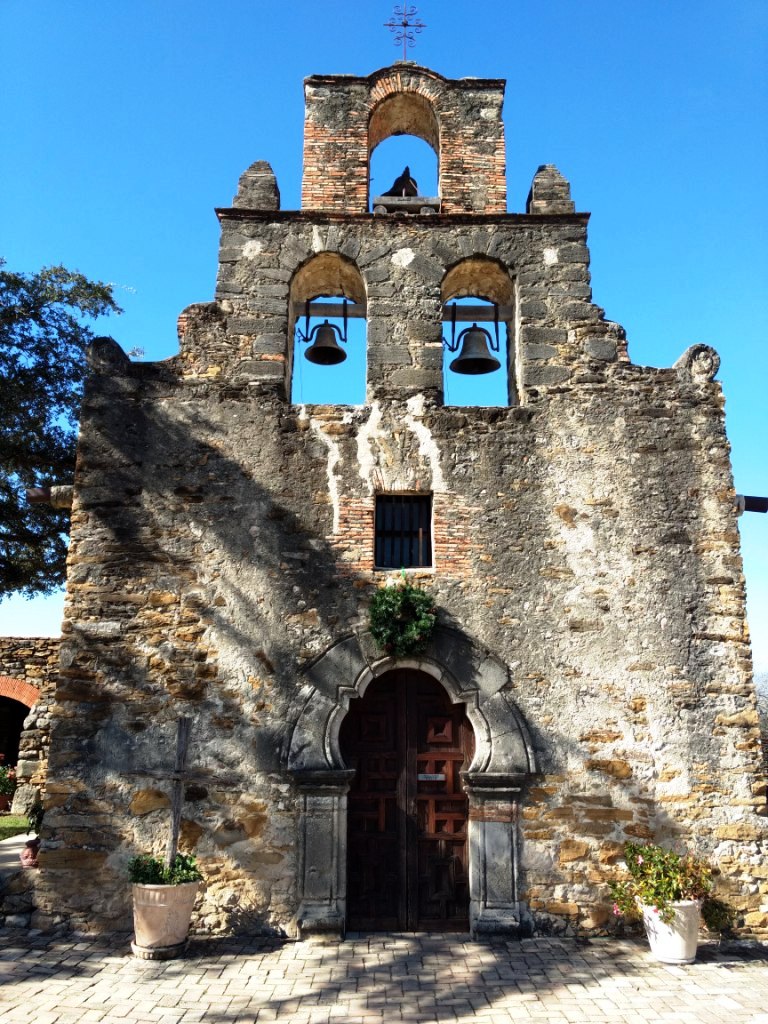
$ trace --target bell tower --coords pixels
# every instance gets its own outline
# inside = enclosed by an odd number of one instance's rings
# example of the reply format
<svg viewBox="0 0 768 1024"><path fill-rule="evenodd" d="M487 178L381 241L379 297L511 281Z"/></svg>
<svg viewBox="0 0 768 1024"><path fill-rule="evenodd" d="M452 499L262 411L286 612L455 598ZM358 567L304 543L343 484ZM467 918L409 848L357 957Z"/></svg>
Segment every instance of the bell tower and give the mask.
<svg viewBox="0 0 768 1024"><path fill-rule="evenodd" d="M302 209L362 213L370 211L369 170L371 152L389 136L407 134L419 137L431 146L438 158L440 211L444 213L504 214L506 210L505 147L502 114L504 80L490 79L448 80L435 72L404 61L366 76L312 76L305 81L304 165L302 188Z"/></svg>
<svg viewBox="0 0 768 1024"><path fill-rule="evenodd" d="M299 358L325 365L341 362L350 348L346 340L346 321L365 320L366 401L420 396L430 404L445 405L448 374L496 373L503 384L496 399L477 403L516 406L572 380L582 364L602 366L626 359L623 331L591 303L586 214L575 213L568 183L553 165L543 165L535 175L524 213L507 213L503 104L505 83L498 79L450 79L409 62L400 62L366 76L312 76L305 81L304 157L301 211L278 211L279 192L268 164L259 161L244 173L232 209L217 211L223 225L217 298L243 332L238 372L264 387L274 384L288 398ZM438 196L370 195L370 154L381 142L398 133L416 135L434 148L438 163ZM259 226L272 215L286 232L276 268L267 266L267 242ZM320 311L307 305L326 295L337 300ZM293 338L308 339L311 331L315 346L302 348ZM332 321L319 332L323 316ZM189 334L184 349L195 348Z"/></svg>

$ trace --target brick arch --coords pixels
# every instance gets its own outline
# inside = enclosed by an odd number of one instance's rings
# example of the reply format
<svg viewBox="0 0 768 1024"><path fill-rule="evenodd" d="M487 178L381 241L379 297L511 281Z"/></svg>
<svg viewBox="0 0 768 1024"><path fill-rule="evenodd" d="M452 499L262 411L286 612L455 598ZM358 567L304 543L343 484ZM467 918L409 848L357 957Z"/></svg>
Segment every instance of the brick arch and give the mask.
<svg viewBox="0 0 768 1024"><path fill-rule="evenodd" d="M446 82L435 77L434 73L414 68L409 69L407 76L391 68L385 70L371 88L369 103L368 134L368 150L369 168L372 152L382 143L393 136L410 135L421 139L431 147L437 159L438 195L442 194L440 175L442 165L441 154L441 141L444 135L443 129L442 102Z"/></svg>
<svg viewBox="0 0 768 1024"><path fill-rule="evenodd" d="M395 136L409 136L423 140L431 150L436 160L437 176L437 195L441 194L440 179L440 144L441 134L440 119L435 105L421 93L413 91L399 91L383 99L371 112L368 125L368 149L369 183L372 172L371 159L376 148ZM424 165L414 172L423 179ZM384 189L378 188L378 194Z"/></svg>
<svg viewBox="0 0 768 1024"><path fill-rule="evenodd" d="M496 303L500 306L510 305L513 301L514 285L508 269L501 263L493 258L482 255L474 255L462 259L453 265L446 271L441 286L441 296L444 304L454 298L474 296Z"/></svg>
<svg viewBox="0 0 768 1024"><path fill-rule="evenodd" d="M445 89L453 84L452 80L429 68L409 62L405 64L398 62L396 64L383 67L371 73L367 77L372 99L374 103L396 91L400 91L409 85L433 97L439 96Z"/></svg>
<svg viewBox="0 0 768 1024"><path fill-rule="evenodd" d="M35 686L17 678L2 675L0 678L0 697L6 697L19 702L30 708L36 703L41 694L40 690Z"/></svg>
<svg viewBox="0 0 768 1024"><path fill-rule="evenodd" d="M362 276L356 264L349 258L336 251L327 250L311 256L297 267L292 278L290 288L291 300L302 302L320 295L344 295L356 303L365 303L366 299L365 287Z"/></svg>
<svg viewBox="0 0 768 1024"><path fill-rule="evenodd" d="M413 135L424 140L435 151L439 160L440 138L440 118L437 106L431 99L416 91L397 91L384 98L371 109L368 125L368 145L370 154L381 142L394 135Z"/></svg>

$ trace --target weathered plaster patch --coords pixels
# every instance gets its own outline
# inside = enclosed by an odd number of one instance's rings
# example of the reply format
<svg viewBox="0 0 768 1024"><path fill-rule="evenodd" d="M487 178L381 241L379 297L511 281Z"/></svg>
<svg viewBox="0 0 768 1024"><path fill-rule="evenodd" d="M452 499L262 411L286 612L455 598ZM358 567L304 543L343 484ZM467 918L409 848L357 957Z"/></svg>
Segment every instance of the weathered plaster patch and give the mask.
<svg viewBox="0 0 768 1024"><path fill-rule="evenodd" d="M558 263L558 250L555 248L545 248L543 252L543 261L546 266L550 266Z"/></svg>
<svg viewBox="0 0 768 1024"><path fill-rule="evenodd" d="M339 531L340 510L338 480L335 474L336 467L341 461L341 456L338 444L324 433L322 427L322 421L310 419L310 427L312 431L328 449L327 472L328 491L333 510L333 522L332 531L335 536Z"/></svg>
<svg viewBox="0 0 768 1024"><path fill-rule="evenodd" d="M407 403L408 413L404 421L419 440L419 451L429 464L432 476L432 492L443 492L447 490L440 463L440 451L430 431L421 420L424 412L424 397L421 393L408 399Z"/></svg>
<svg viewBox="0 0 768 1024"><path fill-rule="evenodd" d="M373 478L377 465L377 460L374 447L375 441L379 434L382 417L381 409L379 403L375 401L371 405L368 420L362 424L357 434L357 455L359 472L362 480L366 483L370 494L374 492Z"/></svg>
<svg viewBox="0 0 768 1024"><path fill-rule="evenodd" d="M402 248L394 253L391 258L391 262L396 266L403 268L407 267L415 259L415 252L410 248Z"/></svg>
<svg viewBox="0 0 768 1024"><path fill-rule="evenodd" d="M100 638L112 638L121 635L123 628L123 624L118 621L109 621L105 620L97 621L86 621L77 622L75 630L85 635Z"/></svg>
<svg viewBox="0 0 768 1024"><path fill-rule="evenodd" d="M250 240L243 246L243 258L254 258L262 252L264 247L263 243L259 240Z"/></svg>

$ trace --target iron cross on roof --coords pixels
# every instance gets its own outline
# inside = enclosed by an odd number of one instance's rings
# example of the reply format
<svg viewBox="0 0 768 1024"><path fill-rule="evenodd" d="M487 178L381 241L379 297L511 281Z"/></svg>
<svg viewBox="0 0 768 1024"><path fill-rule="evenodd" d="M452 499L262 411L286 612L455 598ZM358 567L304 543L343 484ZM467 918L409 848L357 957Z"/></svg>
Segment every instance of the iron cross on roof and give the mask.
<svg viewBox="0 0 768 1024"><path fill-rule="evenodd" d="M418 12L416 6L404 4L394 6L392 18L383 25L395 34L394 44L399 45L402 41L403 49L403 60L407 60L407 48L415 45L415 36L428 26L417 17Z"/></svg>

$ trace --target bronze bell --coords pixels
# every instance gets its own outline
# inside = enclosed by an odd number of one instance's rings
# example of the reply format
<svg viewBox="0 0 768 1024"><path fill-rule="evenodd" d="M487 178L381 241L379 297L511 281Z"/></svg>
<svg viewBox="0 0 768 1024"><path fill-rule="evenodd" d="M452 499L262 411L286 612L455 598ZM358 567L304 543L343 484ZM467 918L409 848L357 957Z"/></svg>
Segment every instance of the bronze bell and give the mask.
<svg viewBox="0 0 768 1024"><path fill-rule="evenodd" d="M323 324L317 326L312 333L313 340L311 345L305 353L307 360L315 364L327 366L339 364L346 359L346 354L336 340L336 333L339 329L325 320Z"/></svg>
<svg viewBox="0 0 768 1024"><path fill-rule="evenodd" d="M488 344L490 337L489 332L473 323L472 327L464 330L459 336L457 343L463 341L461 352L450 364L450 370L460 374L471 375L477 375L493 372L500 368L501 362L489 351Z"/></svg>

